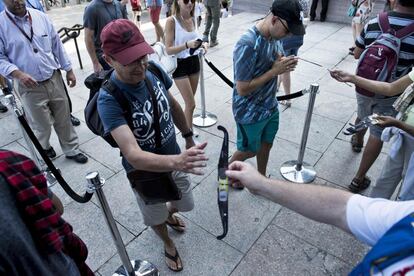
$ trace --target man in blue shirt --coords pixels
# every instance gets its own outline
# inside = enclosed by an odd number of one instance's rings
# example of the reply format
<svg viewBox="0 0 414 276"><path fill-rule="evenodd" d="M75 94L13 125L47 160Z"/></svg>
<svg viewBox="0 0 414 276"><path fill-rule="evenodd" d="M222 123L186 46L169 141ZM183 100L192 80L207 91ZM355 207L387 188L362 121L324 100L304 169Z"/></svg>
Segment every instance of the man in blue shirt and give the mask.
<svg viewBox="0 0 414 276"><path fill-rule="evenodd" d="M270 150L277 132L279 123L278 103L275 97L277 86L277 75L294 70L298 60L294 56L286 57L281 57L282 50L277 40L290 34L303 35L305 31L300 14L301 9L299 3L295 0L275 0L272 5L270 12L260 21L246 32L236 44L233 55L235 85L233 92L233 112L237 126L237 150L233 155L230 161L243 161L256 155L258 169L261 174L266 175L266 169Z"/></svg>
<svg viewBox="0 0 414 276"><path fill-rule="evenodd" d="M179 211L184 212L192 210L194 205L191 186L187 173L203 174L200 168L205 166L206 157L204 153L205 143L195 146L191 129L186 122L184 113L179 104L168 90L173 82L161 68L157 67L160 73L156 75L147 69L148 63L148 55L154 52L148 44L134 23L125 19L119 19L111 22L103 29L101 35L102 47L105 59L114 69L110 79L115 88L128 100L130 111L126 115L119 103L110 93L103 88L99 91L98 106L98 111L106 133L110 133L117 143L122 153L122 163L134 190L139 207L146 225L150 226L163 241L167 266L174 271L179 271L183 269L182 261L174 244L168 234L166 224L176 231L184 233L185 227L184 221L174 214ZM181 192L181 199L165 203L150 204L144 200L135 185L139 180L138 170L147 172L170 172L177 187ZM187 151L181 152L176 140L174 123L180 131L185 139ZM154 123L157 108L159 124Z"/></svg>
<svg viewBox="0 0 414 276"><path fill-rule="evenodd" d="M44 11L42 4L37 0L27 0L26 2L26 6L32 8L45 12ZM6 79L4 79L4 77L0 75L0 89L3 88L3 89L7 87L8 84L7 83ZM8 108L1 103L0 104L0 113L4 113L8 111ZM4 10L5 8L3 1L4 0L0 0L0 12Z"/></svg>
<svg viewBox="0 0 414 276"><path fill-rule="evenodd" d="M70 61L65 51L60 38L46 14L35 9L27 8L24 0L4 0L7 9L0 13L0 75L17 80L19 94L29 116L32 127L40 143L50 158L56 157L56 153L50 143L51 128L53 124L63 151L67 158L79 163L86 163L88 159L84 154L79 151L79 142L78 137L71 123L69 103L60 69L66 71L66 83L71 87L76 86L76 78L73 72Z"/></svg>

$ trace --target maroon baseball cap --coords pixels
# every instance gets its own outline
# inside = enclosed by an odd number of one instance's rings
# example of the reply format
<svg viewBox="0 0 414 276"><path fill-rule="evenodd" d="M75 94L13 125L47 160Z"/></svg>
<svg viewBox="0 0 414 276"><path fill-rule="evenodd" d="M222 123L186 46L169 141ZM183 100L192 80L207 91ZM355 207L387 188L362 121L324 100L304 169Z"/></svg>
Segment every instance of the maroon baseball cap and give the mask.
<svg viewBox="0 0 414 276"><path fill-rule="evenodd" d="M123 65L127 65L148 54L155 53L151 46L147 43L139 30L134 23L126 19L117 19L107 24L102 31L100 37L102 44L102 49L105 54L110 56Z"/></svg>

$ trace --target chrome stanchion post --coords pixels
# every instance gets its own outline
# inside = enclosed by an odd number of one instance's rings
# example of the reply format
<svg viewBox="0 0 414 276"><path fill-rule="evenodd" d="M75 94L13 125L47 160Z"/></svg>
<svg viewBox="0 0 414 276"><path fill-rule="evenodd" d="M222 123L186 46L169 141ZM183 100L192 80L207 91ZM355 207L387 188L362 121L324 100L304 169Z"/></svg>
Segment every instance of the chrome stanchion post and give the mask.
<svg viewBox="0 0 414 276"><path fill-rule="evenodd" d="M159 274L158 269L154 265L149 262L145 261L137 260L130 261L129 257L116 224L102 188L104 184L105 180L99 176L99 172L92 172L87 174L86 178L87 180L87 188L88 192L96 192L100 205L114 242L123 265L122 265L115 271L113 275L123 275L132 276L139 275L158 276Z"/></svg>
<svg viewBox="0 0 414 276"><path fill-rule="evenodd" d="M288 161L283 164L280 169L281 175L286 179L292 182L301 183L309 183L313 181L316 177L316 172L312 165L308 164L303 161L307 142L310 126L316 95L319 90L319 84L311 84L309 91L310 95L306 117L303 130L300 148L297 160Z"/></svg>
<svg viewBox="0 0 414 276"><path fill-rule="evenodd" d="M202 48L199 53L200 71L200 87L201 109L201 113L195 114L193 117L193 123L195 126L202 127L208 127L213 125L218 122L217 121L217 116L206 111L205 98L204 72L203 68L204 62L204 51Z"/></svg>

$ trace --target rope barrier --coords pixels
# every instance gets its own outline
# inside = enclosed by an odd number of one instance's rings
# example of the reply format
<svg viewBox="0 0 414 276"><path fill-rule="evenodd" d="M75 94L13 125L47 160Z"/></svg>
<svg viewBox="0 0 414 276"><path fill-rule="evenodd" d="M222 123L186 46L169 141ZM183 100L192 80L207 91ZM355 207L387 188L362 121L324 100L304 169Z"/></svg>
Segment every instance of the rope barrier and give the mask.
<svg viewBox="0 0 414 276"><path fill-rule="evenodd" d="M18 107L15 101L14 96L10 91L3 92L7 93L6 97L13 108L18 120L20 123L23 129L29 138L31 140L26 142L29 143L31 141L42 158L47 166L63 189L71 198L80 203L85 203L89 201L92 197L93 193L86 192L83 196L78 195L69 185L65 180L58 169L54 165L53 163L47 155L33 131L29 125L24 115L23 109Z"/></svg>
<svg viewBox="0 0 414 276"><path fill-rule="evenodd" d="M204 58L204 59L209 67L213 70L213 72L217 74L226 84L232 88L234 88L234 83L225 76L214 64L205 57ZM308 90L304 89L299 91L288 95L278 96L275 98L279 101L287 100L297 98L303 96L306 92Z"/></svg>

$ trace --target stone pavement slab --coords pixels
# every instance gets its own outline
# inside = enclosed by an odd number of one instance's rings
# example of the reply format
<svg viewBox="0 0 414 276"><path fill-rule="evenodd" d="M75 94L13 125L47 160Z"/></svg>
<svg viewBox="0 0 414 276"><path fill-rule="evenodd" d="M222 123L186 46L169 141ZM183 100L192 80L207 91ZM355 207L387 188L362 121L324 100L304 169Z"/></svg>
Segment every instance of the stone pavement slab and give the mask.
<svg viewBox="0 0 414 276"><path fill-rule="evenodd" d="M344 275L351 270L352 266L316 247L310 244L306 241L274 225L270 225L246 255L231 275L233 276L278 275Z"/></svg>
<svg viewBox="0 0 414 276"><path fill-rule="evenodd" d="M169 233L174 240L178 251L183 261L184 268L180 275L229 275L239 262L243 256L243 254L222 241L217 240L214 236L189 220L185 219L186 227L186 232L183 234L178 234L169 229ZM131 259L141 259L148 260L155 264L159 270L161 275L177 275L169 270L165 264L164 249L162 243L153 231L147 230L137 238L127 245L127 250ZM121 263L118 255L117 254L98 270L103 275L111 275L113 272Z"/></svg>

